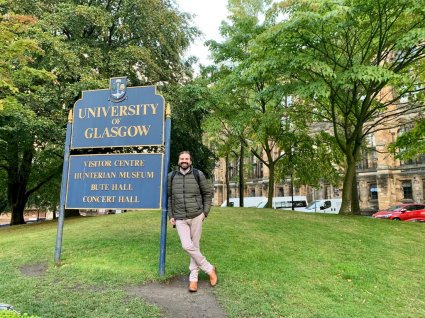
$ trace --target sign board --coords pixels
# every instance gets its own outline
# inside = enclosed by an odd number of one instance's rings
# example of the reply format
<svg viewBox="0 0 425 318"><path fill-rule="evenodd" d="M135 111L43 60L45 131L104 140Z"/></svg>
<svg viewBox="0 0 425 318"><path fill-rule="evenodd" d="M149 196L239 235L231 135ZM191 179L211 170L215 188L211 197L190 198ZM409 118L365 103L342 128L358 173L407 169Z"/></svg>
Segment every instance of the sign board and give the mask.
<svg viewBox="0 0 425 318"><path fill-rule="evenodd" d="M127 78L123 77L110 78L110 88L91 91L84 91L81 99L76 102L74 106L72 122L72 132L70 138L70 149L83 149L108 148L146 146L164 146L164 119L165 115L164 98L160 95L156 95L156 86L136 87L127 87ZM126 154L70 155L67 177L65 207L69 209L160 209L161 205L163 174L163 154L136 154L133 150Z"/></svg>
<svg viewBox="0 0 425 318"><path fill-rule="evenodd" d="M55 251L55 262L59 264L61 254L65 209L108 209L125 210L162 209L161 228L160 261L159 271L162 276L165 271L165 253L167 214L167 173L170 156L171 114L169 107L166 113L163 96L156 94L156 86L127 88L127 77L110 78L110 90L85 91L80 99L75 104L67 125L59 211L58 228ZM142 146L158 146L164 153L137 153ZM86 149L85 154L71 155L71 149ZM95 152L102 152L106 150L96 151L95 148L107 148L108 154L88 154ZM120 153L116 152L116 147L121 147Z"/></svg>
<svg viewBox="0 0 425 318"><path fill-rule="evenodd" d="M112 78L109 90L84 91L81 99L75 103L73 114L73 128L71 140L71 149L82 148L128 147L135 146L160 146L164 144L164 98L160 95L156 95L156 86L136 87L127 87L126 78Z"/></svg>
<svg viewBox="0 0 425 318"><path fill-rule="evenodd" d="M110 79L109 91L105 89L83 92L82 98L75 103L67 124L59 210L58 229L56 237L55 262L59 265L61 254L65 209L104 209L125 210L162 209L160 256L160 274L164 276L165 266L165 245L167 225L167 172L170 160L171 113L169 107L165 111L164 98L160 95L156 95L156 86L136 87L127 87L127 77L116 77ZM137 153L142 146L158 146L157 150L163 153ZM71 149L86 149L85 154L71 155ZM98 151L95 148L105 148L108 154L94 154L95 152L105 152L105 149Z"/></svg>
<svg viewBox="0 0 425 318"><path fill-rule="evenodd" d="M163 168L163 154L108 154L106 155L71 155L69 160L68 185L65 207L69 209L161 209L162 170Z"/></svg>

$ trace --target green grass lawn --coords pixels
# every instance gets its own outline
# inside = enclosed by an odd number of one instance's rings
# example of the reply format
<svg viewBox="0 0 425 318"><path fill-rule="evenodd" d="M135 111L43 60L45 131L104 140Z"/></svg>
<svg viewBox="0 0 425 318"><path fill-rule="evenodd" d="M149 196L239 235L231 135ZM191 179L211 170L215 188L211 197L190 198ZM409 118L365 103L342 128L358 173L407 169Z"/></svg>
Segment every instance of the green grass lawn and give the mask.
<svg viewBox="0 0 425 318"><path fill-rule="evenodd" d="M378 220L365 217L348 217L246 208L215 208L204 224L202 251L219 270L219 283L214 291L229 317L386 317L425 317L425 224ZM84 217L65 220L62 256L63 265L59 267L54 266L54 251L57 226L55 222L0 228L0 303L12 304L22 312L43 317L161 317L160 309L137 298L127 295L125 291L127 287L151 281L167 279L174 275L187 275L188 257L182 250L175 229L168 228L166 267L166 277L158 277L160 226L160 212L147 211L95 217ZM20 271L23 266L46 263L48 270L42 276L27 276Z"/></svg>

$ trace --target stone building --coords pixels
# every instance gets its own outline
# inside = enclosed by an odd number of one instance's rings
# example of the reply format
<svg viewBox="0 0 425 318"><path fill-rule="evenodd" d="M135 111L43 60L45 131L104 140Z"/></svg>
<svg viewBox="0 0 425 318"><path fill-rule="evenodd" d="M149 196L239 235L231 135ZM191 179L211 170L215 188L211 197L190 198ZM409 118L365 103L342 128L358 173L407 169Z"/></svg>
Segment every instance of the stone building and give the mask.
<svg viewBox="0 0 425 318"><path fill-rule="evenodd" d="M363 212L370 213L379 209L383 209L398 203L425 203L425 154L416 160L404 161L397 160L387 150L388 143L392 142L404 131L410 128L400 122L392 125L393 128L378 130L367 138L368 150L363 152L361 161L357 164L357 182L360 205ZM341 198L342 189L331 185L324 180L317 190L307 185L292 189L290 179L285 181L276 183L274 188L275 196L290 196L294 190L294 195L305 195L309 202L316 199ZM260 196L267 197L268 189L268 168L253 157L244 163L249 172L246 176L244 191L245 197ZM225 159L219 159L214 174L214 186L215 192L213 204L220 205L226 200L225 167ZM228 171L231 181L229 185L230 191L230 197L238 197L239 189L236 181L238 172L237 163L233 162L228 167Z"/></svg>

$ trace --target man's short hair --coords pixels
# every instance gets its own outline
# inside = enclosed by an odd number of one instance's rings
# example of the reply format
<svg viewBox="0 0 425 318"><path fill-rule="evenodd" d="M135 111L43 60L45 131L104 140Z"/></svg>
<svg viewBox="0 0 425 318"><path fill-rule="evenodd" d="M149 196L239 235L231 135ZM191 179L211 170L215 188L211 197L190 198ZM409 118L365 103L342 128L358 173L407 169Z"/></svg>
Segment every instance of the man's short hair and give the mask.
<svg viewBox="0 0 425 318"><path fill-rule="evenodd" d="M188 151L182 151L180 152L178 157L179 157L183 154L188 154L190 156L190 160L192 160L192 154Z"/></svg>

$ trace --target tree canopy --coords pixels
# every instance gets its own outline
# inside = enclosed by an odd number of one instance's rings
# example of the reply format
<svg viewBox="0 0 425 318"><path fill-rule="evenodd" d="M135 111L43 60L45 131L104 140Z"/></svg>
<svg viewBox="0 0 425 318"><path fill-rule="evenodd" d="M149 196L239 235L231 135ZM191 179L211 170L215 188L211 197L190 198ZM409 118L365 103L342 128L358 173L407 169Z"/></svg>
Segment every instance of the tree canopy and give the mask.
<svg viewBox="0 0 425 318"><path fill-rule="evenodd" d="M0 63L0 141L3 146L0 155L0 167L7 172L8 201L12 214L11 224L24 223L23 210L29 196L60 173L61 169L65 129L68 111L79 97L82 90L108 87L109 77L128 76L130 86L155 84L163 86L178 82L190 75L190 66L182 60L183 53L197 33L196 29L190 26L190 18L176 9L173 2L157 0L136 0L60 1L41 0L27 1L19 0L9 1L0 1L0 52L2 56Z"/></svg>
<svg viewBox="0 0 425 318"><path fill-rule="evenodd" d="M395 154L398 159L404 160L408 160L417 158L417 157L425 155L425 120L421 119L410 131L405 132L400 136L398 136L397 141L390 145L390 150Z"/></svg>
<svg viewBox="0 0 425 318"><path fill-rule="evenodd" d="M296 169L299 179L303 179L316 184L312 177L318 175L300 171L302 158L311 160L320 153L313 147L316 143L313 138L309 138L307 128L312 119L293 111L306 106L290 94L295 94L287 84L290 80L270 70L270 66L277 63L271 55L260 54L268 51L268 47L261 47L263 36L278 26L277 20L269 1L254 0L250 1L230 1L229 6L231 14L228 21L222 23L221 31L224 38L224 42L209 41L210 49L217 65L211 73L211 89L215 91L217 96L221 94L222 98L217 98L212 106L212 117L209 121L221 122L221 133L231 140L236 136L254 157L268 168L268 199L270 207L274 193L274 185L276 180L285 179L284 172L294 174ZM327 162L330 168L331 156L322 157L321 163ZM276 166L280 175L276 176ZM299 159L295 166L295 157ZM216 129L220 129L219 125L215 125ZM298 151L294 158L294 150Z"/></svg>
<svg viewBox="0 0 425 318"><path fill-rule="evenodd" d="M262 34L251 47L258 56L258 67L280 79L281 84L294 94L310 105L308 113L303 108L303 115L309 114L315 121L328 123L338 146L345 158L345 176L343 184L343 204L340 213L349 214L358 209L357 196L353 195L355 175L355 165L360 155L360 149L366 135L391 124L397 116L422 105L416 102L400 103L401 97L408 95L420 97L423 86L421 74L425 55L425 14L423 1L403 0L398 1L386 0L343 0L339 1L319 0L315 1L303 0L287 0L275 4L273 14L282 20Z"/></svg>

